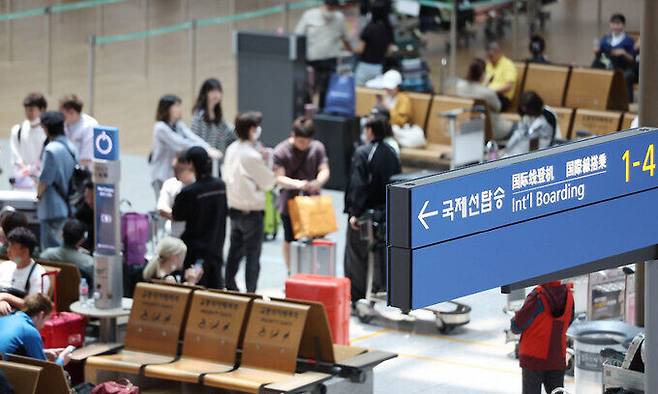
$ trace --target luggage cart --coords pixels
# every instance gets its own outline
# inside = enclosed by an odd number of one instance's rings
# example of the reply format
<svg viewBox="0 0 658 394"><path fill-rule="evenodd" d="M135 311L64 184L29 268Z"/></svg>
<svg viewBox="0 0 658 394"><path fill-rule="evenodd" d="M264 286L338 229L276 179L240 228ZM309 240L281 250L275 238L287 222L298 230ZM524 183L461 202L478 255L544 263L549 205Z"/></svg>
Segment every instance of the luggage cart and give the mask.
<svg viewBox="0 0 658 394"><path fill-rule="evenodd" d="M359 219L362 239L368 242L368 254L366 296L355 303L356 315L362 323L369 324L374 318L381 318L393 321L404 321L415 322L423 319L423 311L432 313L439 333L448 334L457 327L469 324L471 307L455 301L450 301L407 313L395 308L387 306L386 292L374 292L373 287L375 276L375 256L377 249L384 245L385 233L383 213L380 211L370 210Z"/></svg>

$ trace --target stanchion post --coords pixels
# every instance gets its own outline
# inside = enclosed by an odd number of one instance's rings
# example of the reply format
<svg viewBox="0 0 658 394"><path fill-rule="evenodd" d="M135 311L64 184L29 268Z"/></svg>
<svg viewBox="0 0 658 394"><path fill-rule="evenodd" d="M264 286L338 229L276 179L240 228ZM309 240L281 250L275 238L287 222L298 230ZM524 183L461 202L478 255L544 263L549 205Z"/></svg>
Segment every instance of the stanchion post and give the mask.
<svg viewBox="0 0 658 394"><path fill-rule="evenodd" d="M104 35L104 7L102 4L96 7L97 24L96 35L100 36Z"/></svg>
<svg viewBox="0 0 658 394"><path fill-rule="evenodd" d="M519 24L518 5L517 0L513 0L512 3L513 16L512 35L512 48L513 58L517 58L518 40L519 34Z"/></svg>
<svg viewBox="0 0 658 394"><path fill-rule="evenodd" d="M52 28L52 6L45 7L45 30L47 35L46 46L46 76L47 92L49 95L52 94L52 66L53 68L52 59L52 43L53 39Z"/></svg>
<svg viewBox="0 0 658 394"><path fill-rule="evenodd" d="M10 18L6 23L7 48L8 60L9 63L13 62L13 22ZM7 0L7 13L12 13L12 0Z"/></svg>
<svg viewBox="0 0 658 394"><path fill-rule="evenodd" d="M196 19L191 20L191 26L188 33L190 50L189 54L190 58L190 71L191 93L191 102L194 102L194 97L196 88L197 68L197 30L198 24Z"/></svg>
<svg viewBox="0 0 658 394"><path fill-rule="evenodd" d="M144 69L144 75L145 79L148 79L149 65L149 51L150 47L149 42L149 38L147 35L144 39L144 57L143 61ZM145 31L148 31L150 26L149 17L150 0L144 0L144 25Z"/></svg>
<svg viewBox="0 0 658 394"><path fill-rule="evenodd" d="M96 36L92 35L89 40L88 55L88 93L89 111L90 115L94 116L95 102L95 76L96 66L95 68L96 60Z"/></svg>
<svg viewBox="0 0 658 394"><path fill-rule="evenodd" d="M457 51L457 35L458 3L456 0L452 0L453 5L451 13L450 36L450 70L449 68L450 77L454 77L456 75Z"/></svg>
<svg viewBox="0 0 658 394"><path fill-rule="evenodd" d="M284 2L283 8L284 6L283 13L283 29L284 33L288 34L289 33L289 29L290 9L290 5L288 0Z"/></svg>
<svg viewBox="0 0 658 394"><path fill-rule="evenodd" d="M602 35L602 25L603 21L602 10L602 0L597 0L597 37L601 37ZM647 1L651 1L649 0L644 0Z"/></svg>

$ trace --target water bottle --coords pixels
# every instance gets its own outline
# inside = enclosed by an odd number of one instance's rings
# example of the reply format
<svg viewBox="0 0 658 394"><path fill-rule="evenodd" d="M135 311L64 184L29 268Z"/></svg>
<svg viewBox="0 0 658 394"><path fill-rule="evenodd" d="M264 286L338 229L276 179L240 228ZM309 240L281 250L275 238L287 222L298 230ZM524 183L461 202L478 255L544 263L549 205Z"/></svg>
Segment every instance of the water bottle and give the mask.
<svg viewBox="0 0 658 394"><path fill-rule="evenodd" d="M88 302L89 288L88 284L85 278L81 278L80 284L79 287L79 301L82 306L87 305Z"/></svg>
<svg viewBox="0 0 658 394"><path fill-rule="evenodd" d="M497 144L494 140L491 140L487 142L485 152L486 150L486 160L489 161L497 160L498 158L499 148Z"/></svg>

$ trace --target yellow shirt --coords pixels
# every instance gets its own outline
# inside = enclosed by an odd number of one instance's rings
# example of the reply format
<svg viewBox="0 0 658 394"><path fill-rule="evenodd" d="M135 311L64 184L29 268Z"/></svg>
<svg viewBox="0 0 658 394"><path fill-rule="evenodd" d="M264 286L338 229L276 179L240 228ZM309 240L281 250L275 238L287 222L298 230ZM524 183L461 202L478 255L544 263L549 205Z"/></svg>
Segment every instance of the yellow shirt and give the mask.
<svg viewBox="0 0 658 394"><path fill-rule="evenodd" d="M486 80L489 81L488 86L492 90L497 91L507 84L512 84L512 88L502 95L511 100L514 99L515 87L517 80L517 72L516 67L510 59L502 55L495 67L491 62L487 62L486 67Z"/></svg>
<svg viewBox="0 0 658 394"><path fill-rule="evenodd" d="M406 124L411 124L413 115L411 98L406 94L401 92L396 95L395 100L395 104L390 110L390 118L391 124L400 126L404 126Z"/></svg>

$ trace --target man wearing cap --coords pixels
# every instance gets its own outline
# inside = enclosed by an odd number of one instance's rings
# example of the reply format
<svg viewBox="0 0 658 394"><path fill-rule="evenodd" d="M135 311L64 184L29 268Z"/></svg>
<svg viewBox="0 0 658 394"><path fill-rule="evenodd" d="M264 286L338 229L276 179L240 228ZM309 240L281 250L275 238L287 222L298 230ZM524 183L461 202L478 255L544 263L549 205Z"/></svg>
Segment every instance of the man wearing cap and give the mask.
<svg viewBox="0 0 658 394"><path fill-rule="evenodd" d="M324 6L306 10L295 28L295 35L306 35L307 59L308 63L313 69L315 73L315 90L319 97L319 106L320 112L324 107L325 97L331 75L336 71L337 60L344 46L351 53L352 48L348 38L344 15L338 10L340 1L336 0L324 0Z"/></svg>
<svg viewBox="0 0 658 394"><path fill-rule="evenodd" d="M196 182L184 187L176 197L172 211L172 220L187 222L181 238L188 248L184 263L184 270L198 263L202 264L204 273L198 284L209 288L224 289L224 281L222 273L223 259L223 249L225 234L227 211L227 205L225 184L222 180L211 175L212 163L205 148L196 146L189 149L185 155L185 159L193 168L196 178Z"/></svg>
<svg viewBox="0 0 658 394"><path fill-rule="evenodd" d="M71 144L64 134L64 116L59 112L45 112L41 117L41 125L47 135L47 143L42 154L42 171L39 178L37 190L38 205L37 214L40 221L40 244L42 250L52 247L57 247L62 245L61 234L64 224L70 213L70 209L68 197L70 180L73 175L74 169L78 161L76 149Z"/></svg>
<svg viewBox="0 0 658 394"><path fill-rule="evenodd" d="M511 321L511 331L521 335L519 346L519 360L522 371L522 394L541 394L542 384L548 394L556 388L564 386L564 376L566 368L566 333L568 328L573 320L574 312L574 302L571 285L562 284L558 280L537 286L527 297L524 304Z"/></svg>

